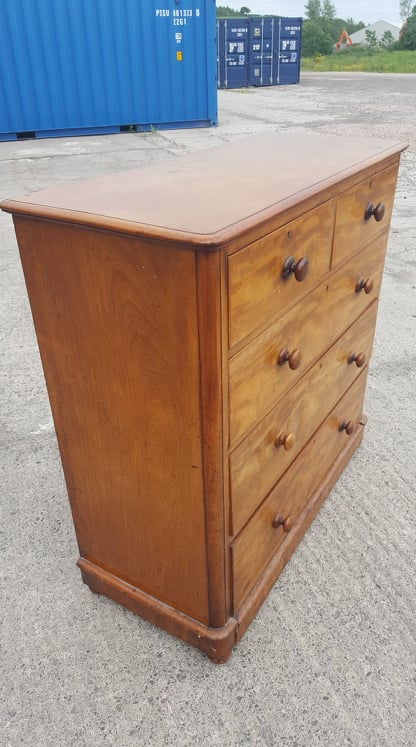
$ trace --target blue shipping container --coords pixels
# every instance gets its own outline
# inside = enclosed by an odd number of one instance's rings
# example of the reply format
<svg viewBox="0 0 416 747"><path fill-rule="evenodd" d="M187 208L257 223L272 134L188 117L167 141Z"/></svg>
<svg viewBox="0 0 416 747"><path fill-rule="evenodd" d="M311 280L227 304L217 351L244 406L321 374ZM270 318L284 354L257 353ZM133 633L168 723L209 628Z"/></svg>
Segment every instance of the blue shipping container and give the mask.
<svg viewBox="0 0 416 747"><path fill-rule="evenodd" d="M247 19L218 19L217 24L217 72L219 88L231 88L244 87L248 85L259 86L294 84L299 82L300 74L300 65L302 18L271 17L251 17ZM233 46L237 41L235 32L238 28L240 47Z"/></svg>
<svg viewBox="0 0 416 747"><path fill-rule="evenodd" d="M215 125L217 121L217 106L215 0L0 0L0 141L33 136L46 137L66 135Z"/></svg>

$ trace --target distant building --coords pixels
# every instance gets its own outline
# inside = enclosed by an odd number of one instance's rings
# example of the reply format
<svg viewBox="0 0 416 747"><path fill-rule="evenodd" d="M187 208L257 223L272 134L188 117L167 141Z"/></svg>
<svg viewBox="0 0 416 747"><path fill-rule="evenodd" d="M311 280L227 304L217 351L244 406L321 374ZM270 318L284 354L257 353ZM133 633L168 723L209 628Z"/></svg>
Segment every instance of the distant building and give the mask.
<svg viewBox="0 0 416 747"><path fill-rule="evenodd" d="M383 36L386 31L390 31L394 39L398 40L400 32L400 28L387 22L380 20L354 33L350 34L350 38L353 44L366 44L366 31L375 31L378 41L381 41Z"/></svg>

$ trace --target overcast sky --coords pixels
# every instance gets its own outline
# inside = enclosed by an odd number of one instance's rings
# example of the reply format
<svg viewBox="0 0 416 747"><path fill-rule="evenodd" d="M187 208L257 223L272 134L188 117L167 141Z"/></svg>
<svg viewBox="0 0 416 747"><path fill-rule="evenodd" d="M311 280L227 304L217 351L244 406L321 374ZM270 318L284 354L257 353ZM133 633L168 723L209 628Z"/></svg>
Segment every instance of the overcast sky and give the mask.
<svg viewBox="0 0 416 747"><path fill-rule="evenodd" d="M344 18L352 18L356 21L362 21L367 24L371 24L379 20L387 21L401 27L401 23L399 10L400 4L399 0L352 0L332 0L335 7L337 17ZM217 5L227 5L238 10L243 6L249 7L252 13L277 15L290 17L305 16L305 0L243 0L236 2L232 0L217 0Z"/></svg>

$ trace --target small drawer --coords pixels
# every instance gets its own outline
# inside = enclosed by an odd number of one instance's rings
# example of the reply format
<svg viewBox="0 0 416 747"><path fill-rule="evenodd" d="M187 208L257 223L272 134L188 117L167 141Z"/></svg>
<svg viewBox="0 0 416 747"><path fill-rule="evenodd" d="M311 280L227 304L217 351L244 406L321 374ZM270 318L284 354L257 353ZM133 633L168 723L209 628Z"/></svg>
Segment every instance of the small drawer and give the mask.
<svg viewBox="0 0 416 747"><path fill-rule="evenodd" d="M289 466L323 420L370 359L378 303L374 304L342 335L325 354L250 433L247 437L230 455L230 471L232 532L233 536L239 531Z"/></svg>
<svg viewBox="0 0 416 747"><path fill-rule="evenodd" d="M332 243L335 202L330 201L234 254L228 258L228 286L230 317L229 339L231 347L294 304L320 282L321 276L329 270Z"/></svg>
<svg viewBox="0 0 416 747"><path fill-rule="evenodd" d="M371 303L378 297L382 279L387 241L387 234L382 234L329 278L328 285L327 306L329 318L336 328L345 328L349 321L357 317Z"/></svg>
<svg viewBox="0 0 416 747"><path fill-rule="evenodd" d="M310 498L320 485L351 434L351 428L361 427L362 407L364 396L367 370L364 370L306 445L301 453L255 514L249 523L231 545L232 561L234 613L237 611L267 565L280 547L288 536ZM348 423L348 428L341 427Z"/></svg>
<svg viewBox="0 0 416 747"><path fill-rule="evenodd" d="M336 266L389 228L393 205L398 169L396 164L370 177L338 197L337 201L332 266Z"/></svg>

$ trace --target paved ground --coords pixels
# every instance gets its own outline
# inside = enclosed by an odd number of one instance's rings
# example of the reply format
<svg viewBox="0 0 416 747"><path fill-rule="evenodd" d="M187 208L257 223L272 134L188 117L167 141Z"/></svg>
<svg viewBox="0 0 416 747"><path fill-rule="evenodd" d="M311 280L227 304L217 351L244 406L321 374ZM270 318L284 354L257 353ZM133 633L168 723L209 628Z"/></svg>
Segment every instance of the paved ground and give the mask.
<svg viewBox="0 0 416 747"><path fill-rule="evenodd" d="M1 278L1 462L2 488L0 525L2 593L0 743L6 747L197 746L220 747L340 747L414 747L416 743L415 502L416 76L306 74L298 87L219 92L219 128L213 129L8 143L0 143L0 199L52 184L122 169L266 130L296 130L392 137L411 142L402 162L390 239L366 407L369 421L364 441L227 666L214 666L205 657L84 587L76 566L77 550L54 433L10 216L0 214Z"/></svg>

